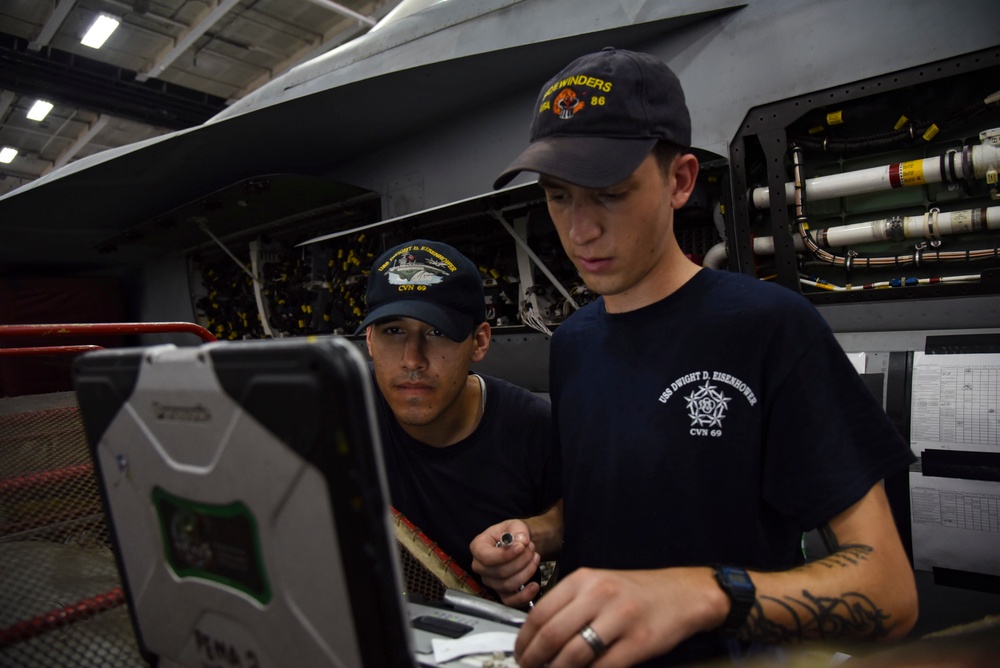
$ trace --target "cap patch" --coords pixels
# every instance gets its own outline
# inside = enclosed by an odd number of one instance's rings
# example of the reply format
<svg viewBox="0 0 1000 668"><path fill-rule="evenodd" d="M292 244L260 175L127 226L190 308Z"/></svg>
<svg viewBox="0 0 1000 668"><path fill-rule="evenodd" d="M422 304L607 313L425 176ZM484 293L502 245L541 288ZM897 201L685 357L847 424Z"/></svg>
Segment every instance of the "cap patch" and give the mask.
<svg viewBox="0 0 1000 668"><path fill-rule="evenodd" d="M426 290L426 286L432 285L442 282L446 276L457 270L455 264L442 254L426 246L409 246L398 250L378 268L378 271L384 273L390 285L400 286L399 291L406 291L416 285L418 290Z"/></svg>
<svg viewBox="0 0 1000 668"><path fill-rule="evenodd" d="M613 83L595 77L581 74L567 77L558 81L548 88L542 99L538 113L550 110L561 119L569 119L586 107L586 103L583 99L587 91L579 92L575 89L586 88L591 88L604 93L610 93ZM591 106L603 106L607 100L603 95L592 95L589 99Z"/></svg>

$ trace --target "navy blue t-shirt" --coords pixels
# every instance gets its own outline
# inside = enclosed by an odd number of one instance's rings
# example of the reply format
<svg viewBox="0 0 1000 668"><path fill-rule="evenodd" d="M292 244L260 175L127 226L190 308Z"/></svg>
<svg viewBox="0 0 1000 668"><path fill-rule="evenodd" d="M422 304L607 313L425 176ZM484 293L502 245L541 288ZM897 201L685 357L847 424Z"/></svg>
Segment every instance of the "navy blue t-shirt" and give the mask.
<svg viewBox="0 0 1000 668"><path fill-rule="evenodd" d="M551 507L559 498L560 475L558 450L551 433L551 410L548 402L525 389L497 378L480 374L486 384L486 404L480 424L468 438L447 447L433 447L410 437L399 425L376 384L377 406L391 503L473 577L480 580L471 570L470 542L485 529L500 521L537 515Z"/></svg>
<svg viewBox="0 0 1000 668"><path fill-rule="evenodd" d="M801 534L822 524L860 500L879 479L908 465L914 457L837 342L825 321L805 298L789 290L736 273L704 269L663 301L629 313L609 314L601 298L572 315L553 335L550 365L554 425L562 450L565 531L560 570L565 575L580 567L635 569L726 563L751 569L782 570L802 563Z"/></svg>

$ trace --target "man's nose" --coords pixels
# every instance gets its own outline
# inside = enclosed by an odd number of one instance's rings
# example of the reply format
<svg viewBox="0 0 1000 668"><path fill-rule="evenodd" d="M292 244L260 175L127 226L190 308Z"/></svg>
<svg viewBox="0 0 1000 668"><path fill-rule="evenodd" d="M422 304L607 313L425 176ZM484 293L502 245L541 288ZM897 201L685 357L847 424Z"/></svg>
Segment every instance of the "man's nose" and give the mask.
<svg viewBox="0 0 1000 668"><path fill-rule="evenodd" d="M599 237L602 233L602 229L596 209L592 204L586 201L575 200L569 210L570 222L569 232L571 241L577 245L585 245Z"/></svg>
<svg viewBox="0 0 1000 668"><path fill-rule="evenodd" d="M426 368L426 355L421 337L415 336L407 336L404 345L401 363L403 367L410 370Z"/></svg>

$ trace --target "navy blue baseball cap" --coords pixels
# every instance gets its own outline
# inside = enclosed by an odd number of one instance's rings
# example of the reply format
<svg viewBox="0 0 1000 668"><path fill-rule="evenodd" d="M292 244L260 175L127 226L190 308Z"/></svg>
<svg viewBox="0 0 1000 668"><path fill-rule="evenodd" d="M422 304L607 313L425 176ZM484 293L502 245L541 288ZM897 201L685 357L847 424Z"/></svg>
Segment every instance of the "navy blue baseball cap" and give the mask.
<svg viewBox="0 0 1000 668"><path fill-rule="evenodd" d="M529 135L530 145L494 182L494 188L501 188L522 171L535 172L588 188L603 188L625 180L634 172L660 140L666 140L682 148L691 147L691 120L679 79L666 64L651 55L608 47L601 51L578 58L547 82L538 96Z"/></svg>
<svg viewBox="0 0 1000 668"><path fill-rule="evenodd" d="M482 277L477 266L465 256L450 245L430 240L418 239L390 248L375 261L368 278L366 301L369 311L356 333L377 322L402 317L417 319L434 327L454 341L464 341L486 318L485 296Z"/></svg>

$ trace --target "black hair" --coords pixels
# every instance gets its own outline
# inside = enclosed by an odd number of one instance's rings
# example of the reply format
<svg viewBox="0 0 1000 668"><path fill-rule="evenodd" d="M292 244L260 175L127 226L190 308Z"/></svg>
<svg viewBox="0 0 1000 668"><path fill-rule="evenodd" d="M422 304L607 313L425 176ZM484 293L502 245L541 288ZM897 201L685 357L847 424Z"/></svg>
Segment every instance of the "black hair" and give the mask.
<svg viewBox="0 0 1000 668"><path fill-rule="evenodd" d="M675 158L687 152L686 148L667 140L661 139L655 145L651 152L657 162L659 168L664 176L668 176L670 172L670 168Z"/></svg>

